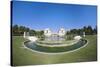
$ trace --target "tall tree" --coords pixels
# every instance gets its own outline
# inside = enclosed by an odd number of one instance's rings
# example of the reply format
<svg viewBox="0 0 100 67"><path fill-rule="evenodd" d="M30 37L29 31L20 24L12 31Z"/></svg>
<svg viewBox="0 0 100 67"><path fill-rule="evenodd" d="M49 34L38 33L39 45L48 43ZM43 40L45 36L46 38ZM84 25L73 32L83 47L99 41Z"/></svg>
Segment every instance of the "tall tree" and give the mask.
<svg viewBox="0 0 100 67"><path fill-rule="evenodd" d="M94 34L93 33L93 30L91 26L88 26L87 28L89 36L90 35Z"/></svg>
<svg viewBox="0 0 100 67"><path fill-rule="evenodd" d="M36 31L34 30L29 30L30 35L32 36L36 36Z"/></svg>
<svg viewBox="0 0 100 67"><path fill-rule="evenodd" d="M94 34L97 34L97 26L95 26L94 31L93 29Z"/></svg>

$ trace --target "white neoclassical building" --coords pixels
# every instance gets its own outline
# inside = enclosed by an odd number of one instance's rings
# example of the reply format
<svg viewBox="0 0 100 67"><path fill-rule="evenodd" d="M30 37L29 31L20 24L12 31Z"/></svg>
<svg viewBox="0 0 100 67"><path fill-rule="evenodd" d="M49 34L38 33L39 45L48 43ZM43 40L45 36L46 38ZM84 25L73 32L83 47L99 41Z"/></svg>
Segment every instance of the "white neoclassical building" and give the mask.
<svg viewBox="0 0 100 67"><path fill-rule="evenodd" d="M60 28L59 32L58 30L58 35L60 36L64 36L66 32L64 28Z"/></svg>
<svg viewBox="0 0 100 67"><path fill-rule="evenodd" d="M51 36L52 33L50 29L48 28L47 27L44 31L44 35L48 37Z"/></svg>
<svg viewBox="0 0 100 67"><path fill-rule="evenodd" d="M59 39L59 37L63 37L64 36L66 32L64 28L60 28L57 33L52 32L49 28L47 28L44 30L44 34L47 40L55 40ZM60 39L61 39L62 38L60 38Z"/></svg>
<svg viewBox="0 0 100 67"><path fill-rule="evenodd" d="M49 28L46 28L44 31L44 35L48 37L52 36L53 35L64 36L66 32L64 28L60 28L58 32L56 33L52 32Z"/></svg>

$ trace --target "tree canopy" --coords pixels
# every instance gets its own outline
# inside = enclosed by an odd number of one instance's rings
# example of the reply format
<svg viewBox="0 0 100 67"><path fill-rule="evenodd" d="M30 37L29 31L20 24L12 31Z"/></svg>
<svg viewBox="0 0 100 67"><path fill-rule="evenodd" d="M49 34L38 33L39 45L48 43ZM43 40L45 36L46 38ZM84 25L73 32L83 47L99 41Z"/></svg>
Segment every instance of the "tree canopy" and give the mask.
<svg viewBox="0 0 100 67"><path fill-rule="evenodd" d="M22 36L24 32L29 32L30 36L35 36L39 37L44 36L44 31L43 30L39 31L37 31L33 29L31 29L27 27L23 26L13 25L12 28L12 35L17 36ZM77 35L83 35L83 33L84 31L86 35L92 35L97 34L97 26L94 27L96 28L92 28L89 24L89 26L84 26L83 28L77 29L71 29L68 31L66 31L66 35L70 35L68 34L72 35L70 34Z"/></svg>

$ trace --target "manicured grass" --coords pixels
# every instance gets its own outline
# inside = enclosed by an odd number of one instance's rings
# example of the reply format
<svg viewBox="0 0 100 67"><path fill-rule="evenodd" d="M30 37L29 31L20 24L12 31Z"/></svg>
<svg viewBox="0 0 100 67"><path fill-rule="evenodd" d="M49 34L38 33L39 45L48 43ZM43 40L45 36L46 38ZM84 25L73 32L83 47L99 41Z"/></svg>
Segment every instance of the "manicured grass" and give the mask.
<svg viewBox="0 0 100 67"><path fill-rule="evenodd" d="M96 61L97 59L97 42L96 42L97 40L96 35L90 35L86 36L86 38L88 41L87 47L86 45L85 47L73 52L66 53L62 54L56 54L52 55L48 54L44 54L31 51L27 49L23 48L23 43L25 40L23 37L19 36L13 36L12 39L13 39L12 48L13 52L12 50L12 56L13 54L12 58L13 62L12 60L13 65L19 66L20 65L30 65L45 64L49 64L60 63L64 63L77 62L92 61Z"/></svg>

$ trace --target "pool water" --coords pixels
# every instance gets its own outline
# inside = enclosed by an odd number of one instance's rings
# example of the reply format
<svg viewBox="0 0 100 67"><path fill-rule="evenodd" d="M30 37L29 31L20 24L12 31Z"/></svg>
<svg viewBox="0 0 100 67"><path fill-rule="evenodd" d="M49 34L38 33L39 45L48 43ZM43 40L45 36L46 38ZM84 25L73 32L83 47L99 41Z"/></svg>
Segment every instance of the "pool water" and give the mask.
<svg viewBox="0 0 100 67"><path fill-rule="evenodd" d="M54 53L65 52L74 50L79 48L83 46L87 43L87 40L83 39L80 40L76 43L72 44L74 45L66 46L54 47L50 47L38 45L36 44L38 43L29 41L24 42L24 44L27 48L38 51L43 52L50 53ZM51 46L52 46L52 45L51 44Z"/></svg>

